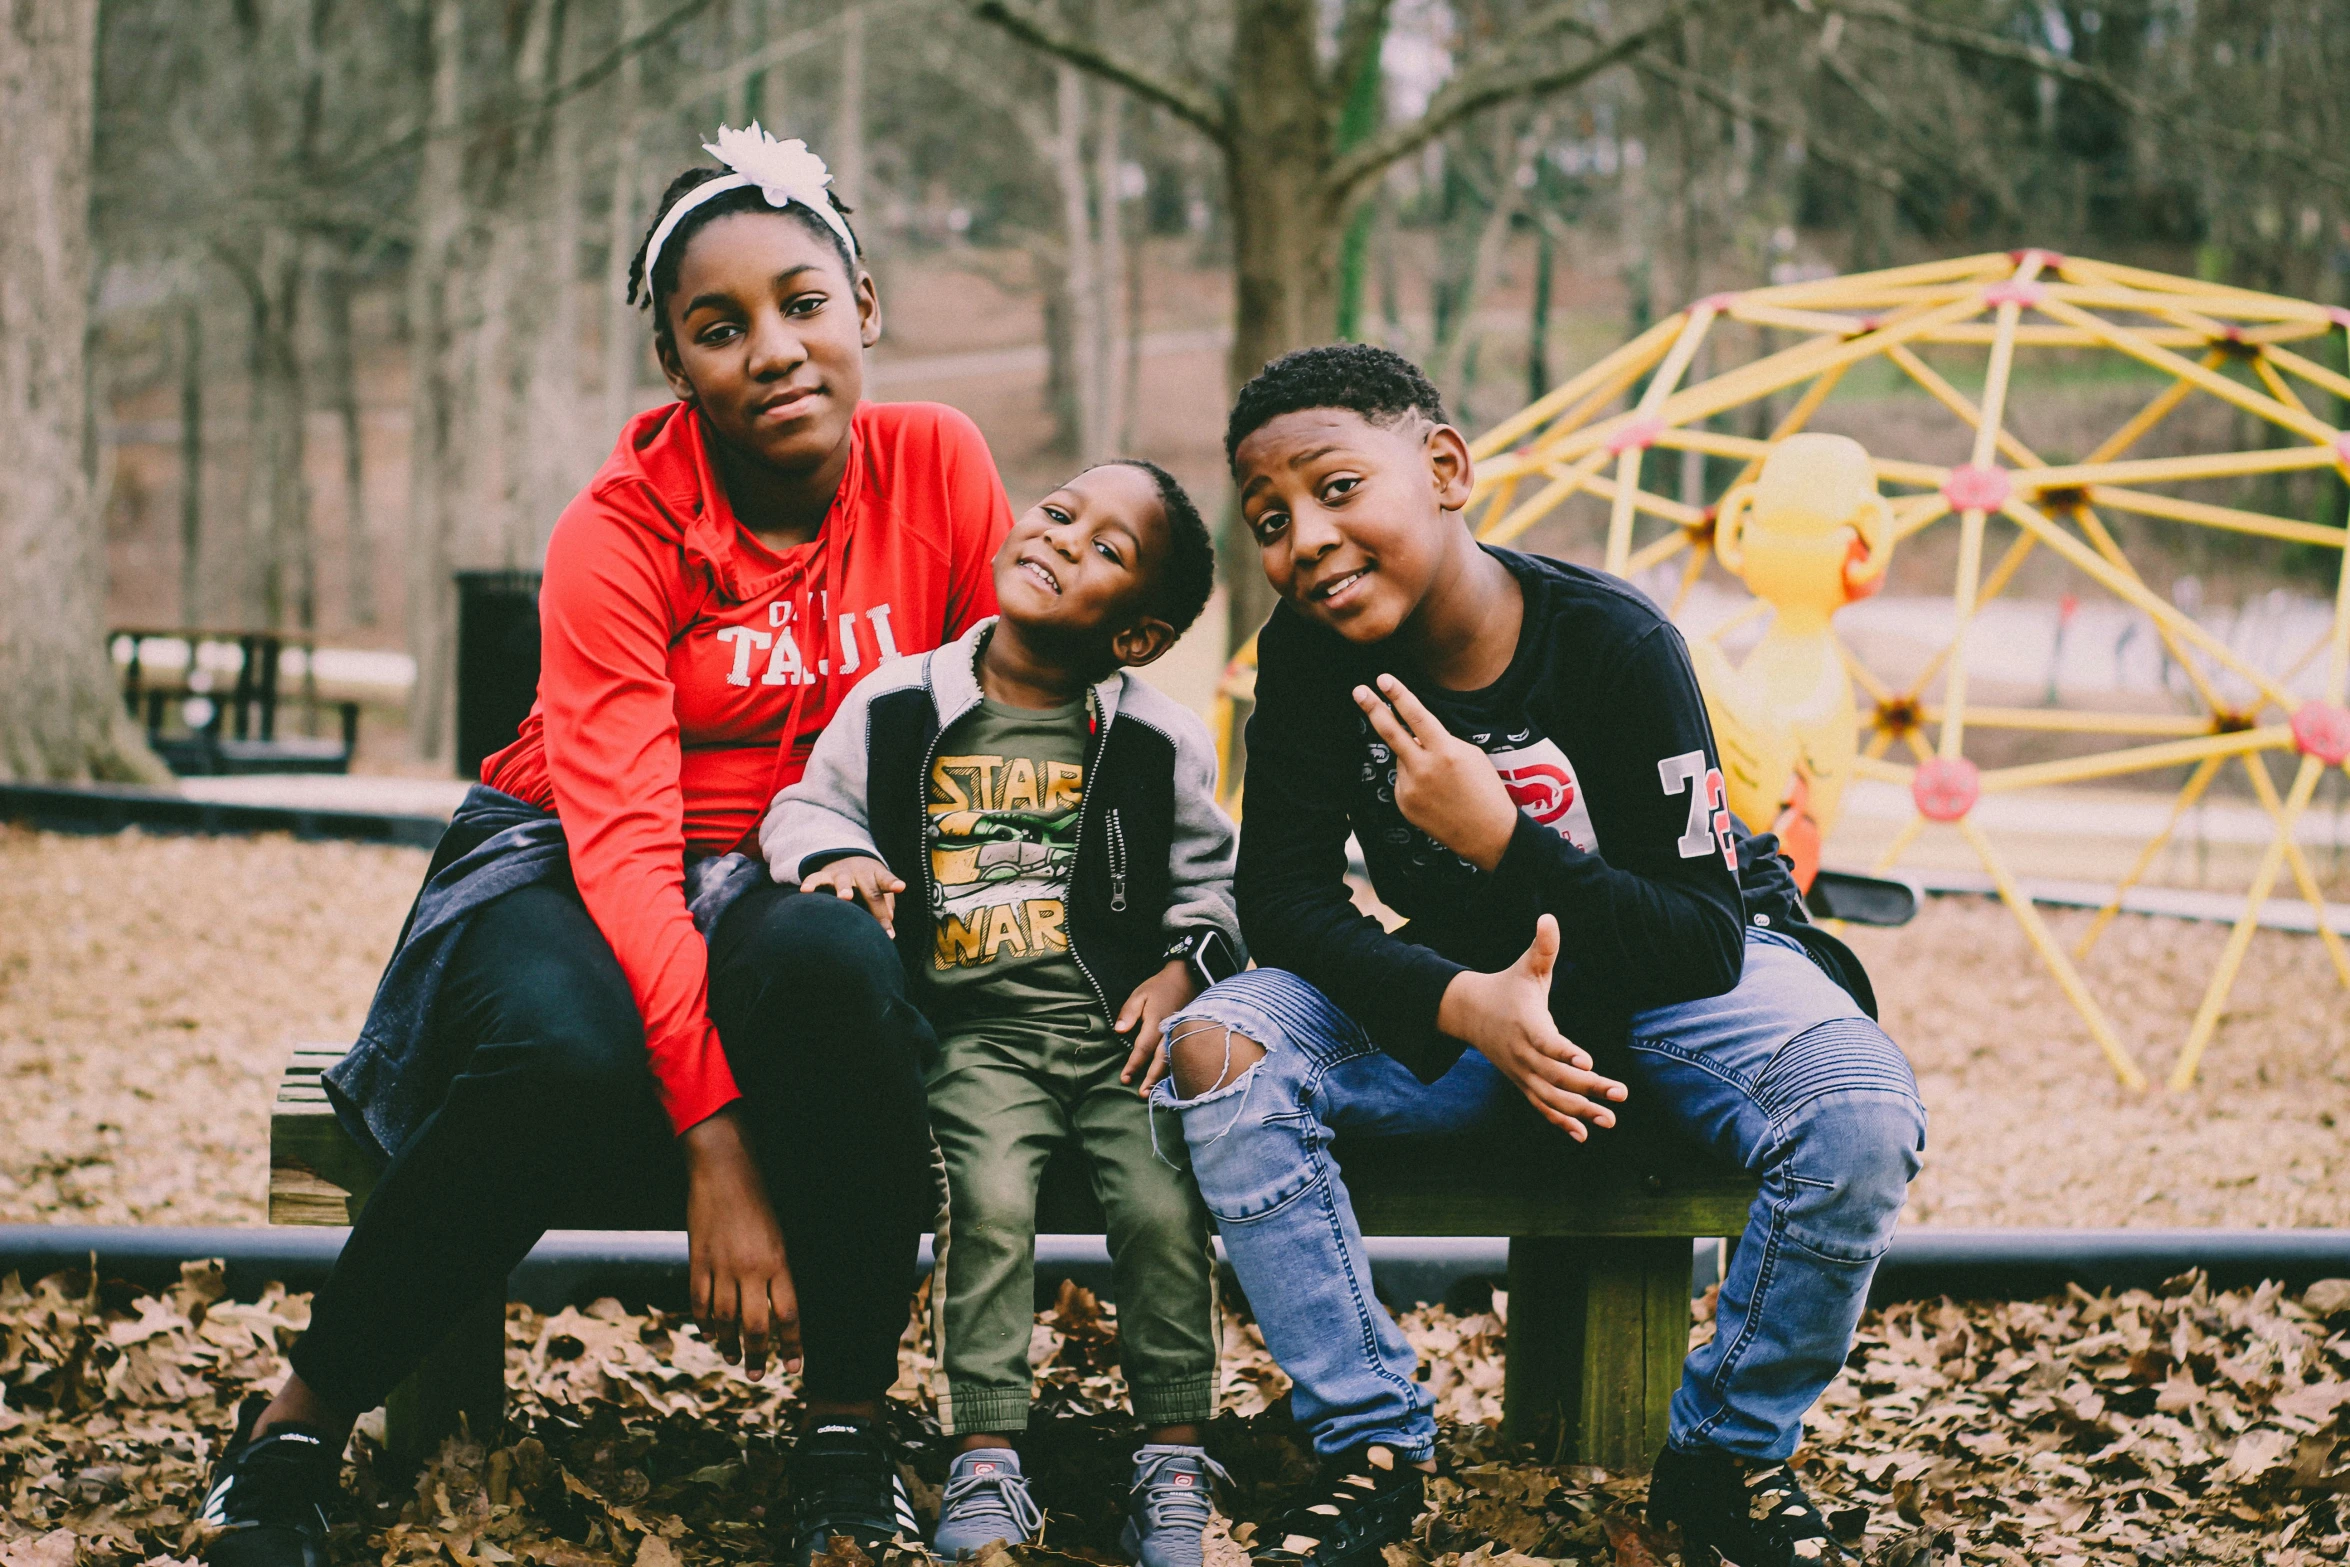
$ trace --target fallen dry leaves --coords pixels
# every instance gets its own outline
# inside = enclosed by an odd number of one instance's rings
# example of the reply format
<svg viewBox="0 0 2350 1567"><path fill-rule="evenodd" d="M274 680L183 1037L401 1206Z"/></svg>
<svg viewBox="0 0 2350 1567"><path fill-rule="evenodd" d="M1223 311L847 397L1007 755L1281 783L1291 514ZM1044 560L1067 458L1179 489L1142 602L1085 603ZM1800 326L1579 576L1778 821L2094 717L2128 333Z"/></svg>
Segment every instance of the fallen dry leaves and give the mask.
<svg viewBox="0 0 2350 1567"><path fill-rule="evenodd" d="M290 840L46 834L0 824L0 1090L7 1103L7 1135L0 1138L0 1222L185 1225L262 1222L267 1178L267 1124L277 1076L296 1042L354 1037L428 859L423 850Z"/></svg>
<svg viewBox="0 0 2350 1567"><path fill-rule="evenodd" d="M2350 1535L2350 1281L2328 1281L2293 1299L2276 1288L2216 1293L2192 1275L2161 1291L1982 1305L1920 1304L1872 1314L1797 1463L1836 1525L1886 1567L1972 1562L2312 1565L2342 1560ZM509 1308L509 1421L495 1441L453 1438L417 1477L380 1470L364 1424L337 1523L333 1560L396 1567L706 1567L771 1561L788 1498L783 1451L795 1408L787 1386L730 1368L680 1319L603 1302L550 1316ZM240 1397L283 1376L282 1352L307 1322L307 1300L273 1290L251 1305L224 1299L218 1269L198 1263L160 1297L67 1275L0 1289L0 1567L87 1567L185 1559L200 1544L190 1518ZM1507 1297L1490 1312L1463 1316L1428 1307L1404 1318L1445 1414L1445 1469L1412 1541L1388 1550L1388 1567L1531 1567L1533 1561L1668 1567L1676 1544L1640 1521L1641 1479L1537 1462L1504 1446L1496 1425ZM1039 1414L1025 1445L1048 1523L1041 1542L980 1567L1111 1561L1135 1430L1122 1413L1114 1310L1068 1286L1036 1325ZM1236 1479L1226 1510L1245 1539L1314 1468L1279 1400L1286 1387L1245 1317L1228 1315L1226 1399L1208 1442ZM934 1511L948 1456L924 1388L933 1366L919 1313L904 1340L892 1414L918 1511ZM1222 1521L1209 1538L1209 1567L1246 1567Z"/></svg>

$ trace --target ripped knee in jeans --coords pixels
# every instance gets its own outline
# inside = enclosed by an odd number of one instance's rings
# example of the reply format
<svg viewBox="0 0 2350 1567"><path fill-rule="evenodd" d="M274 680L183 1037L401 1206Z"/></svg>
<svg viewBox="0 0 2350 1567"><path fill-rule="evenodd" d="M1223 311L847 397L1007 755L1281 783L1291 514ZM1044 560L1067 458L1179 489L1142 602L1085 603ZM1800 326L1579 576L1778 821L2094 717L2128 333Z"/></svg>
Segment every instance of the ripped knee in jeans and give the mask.
<svg viewBox="0 0 2350 1567"><path fill-rule="evenodd" d="M1265 1045L1209 1017L1192 1017L1179 1020L1169 1032L1167 1044L1172 1079L1178 1101L1195 1100L1231 1085L1267 1054Z"/></svg>

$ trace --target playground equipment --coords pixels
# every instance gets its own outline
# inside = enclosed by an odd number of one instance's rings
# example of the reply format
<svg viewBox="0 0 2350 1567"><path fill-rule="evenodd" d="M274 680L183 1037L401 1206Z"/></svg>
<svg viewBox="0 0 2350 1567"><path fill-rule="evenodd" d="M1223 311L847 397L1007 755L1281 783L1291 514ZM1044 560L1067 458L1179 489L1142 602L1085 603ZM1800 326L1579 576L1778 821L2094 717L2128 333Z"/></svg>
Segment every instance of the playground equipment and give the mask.
<svg viewBox="0 0 2350 1567"><path fill-rule="evenodd" d="M2231 762L2242 768L2275 827L2168 1080L2174 1089L2191 1085L2271 892L2288 867L2346 988L2350 954L2329 926L2320 887L2292 834L2323 773L2350 758L2350 573L2342 570L2343 529L2163 492L2183 482L2326 468L2350 477L2350 435L2312 411L2304 393L2350 399L2350 379L2287 346L2350 328L2350 313L2292 299L2032 249L1709 297L1668 319L1473 443L1481 467L1472 515L1482 538L1508 542L1580 491L1609 501L1606 565L1630 576L1687 551L1682 592L1702 573L1717 514L1641 488L1643 456L1654 447L1743 461L1750 482L1777 446L1805 428L1847 372L1867 359L1888 361L1972 432L1970 460L1954 467L1875 455L1875 478L1902 491L1889 502L1895 541L1955 516L1960 534L1952 596L1956 634L1922 672L1898 689L1844 651L1845 665L1870 702L1859 772L1907 785L1916 813L1879 864L1889 868L1931 824L1961 833L2124 1084L2140 1086L2145 1076L2076 968L2188 809ZM2177 714L1971 705L1968 692L1970 626L2035 550L2045 550L2146 618L2194 691L2197 711ZM2336 591L2328 629L2278 670L2263 668L2149 588L2101 518L2106 511L2293 542L2331 552ZM2059 946L1972 810L1982 794L2126 776L2190 766L2168 821L2124 876L2073 955ZM2078 463L2048 465L2007 427L2007 396L2019 350L2090 350L2124 355L2161 373L2168 383ZM2270 445L2133 460L2130 449L2195 395L2214 397L2255 417ZM2118 749L1985 769L1965 754L1969 734L1999 729L2114 737ZM1799 335L1798 343L1690 386L1681 379L1716 322L1726 318ZM1712 429L1715 417L1786 391L1796 394L1766 440ZM1927 344L1985 352L1980 394L1972 397L1918 353ZM2272 752L2296 757L2291 783L2280 793L2266 760ZM1986 568L1991 518L2016 531ZM2314 664L2323 669L2314 697L2289 689ZM1661 537L1639 538L1642 517L1668 525ZM2234 700L2222 690L2221 671L2252 694ZM1907 766L1885 758L1896 743L1911 755Z"/></svg>
<svg viewBox="0 0 2350 1567"><path fill-rule="evenodd" d="M2350 988L2350 954L2329 924L2319 883L2292 836L2324 773L2350 759L2350 587L2341 528L2171 493L2179 484L2317 469L2350 477L2350 435L2313 410L2350 397L2350 379L2301 352L2350 327L2350 312L2254 291L2030 249L1710 296L1666 319L1474 441L1479 477L1469 514L1482 539L1507 544L1579 493L1608 503L1604 564L1629 577L1687 553L1674 608L1700 578L1720 531L1750 573L1779 543L1755 554L1756 528L1726 503L1764 474L1766 459L1808 426L1848 372L1870 360L1890 364L1960 423L1970 455L1956 466L1873 453L1873 477L1891 490L1889 544L1955 518L1952 639L1904 683L1878 676L1838 642L1838 656L1867 701L1855 774L1905 785L1916 809L1878 866L1889 870L1928 829L1962 836L2124 1085L2141 1087L2147 1078L2076 967L2221 769L2240 766L2274 828L2168 1079L2175 1090L2192 1084L2271 893L2289 870L2344 985ZM1969 635L1978 614L2042 550L2142 617L2193 690L2192 712L1993 706L1969 700ZM1983 795L2180 769L2191 769L2169 814L2071 953L2057 942L1973 810ZM2328 555L2334 583L2330 623L2305 649L2266 668L2149 588L2103 518L2114 513L2310 546ZM2008 427L2008 393L2018 353L2046 350L2120 355L2160 373L2161 389L2077 462L2049 464ZM2253 417L2256 434L2236 449L2134 459L2128 454L2189 398L2212 397ZM1695 506L1642 487L1651 450L1700 454L1744 465L1721 507ZM2109 739L2115 749L1986 768L1967 755L1968 740L1989 731ZM1682 380L1717 323L1726 319L1768 329L1788 345L1691 385ZM1768 400L1777 415L1760 439L1715 427L1722 417ZM1220 696L1228 710L1253 689L1253 645L1233 661ZM1983 378L1972 396L1920 351L1945 365L1980 352ZM1759 597L1716 637L1773 608ZM2268 768L2272 753L2293 762L2282 791ZM1994 519L2014 531L1988 562ZM2315 671L2313 694L2292 689Z"/></svg>
<svg viewBox="0 0 2350 1567"><path fill-rule="evenodd" d="M1764 460L1757 482L1737 485L1722 498L1713 543L1721 564L1775 611L1771 624L1743 664L1734 667L1713 638L1692 642L1691 651L1720 752L1731 809L1745 822L1774 831L1794 862L1797 884L1808 894L1819 870L1822 839L1832 829L1858 758L1855 702L1830 618L1836 609L1878 591L1892 550L1892 513L1878 491L1867 451L1849 437L1805 432L1789 436Z"/></svg>

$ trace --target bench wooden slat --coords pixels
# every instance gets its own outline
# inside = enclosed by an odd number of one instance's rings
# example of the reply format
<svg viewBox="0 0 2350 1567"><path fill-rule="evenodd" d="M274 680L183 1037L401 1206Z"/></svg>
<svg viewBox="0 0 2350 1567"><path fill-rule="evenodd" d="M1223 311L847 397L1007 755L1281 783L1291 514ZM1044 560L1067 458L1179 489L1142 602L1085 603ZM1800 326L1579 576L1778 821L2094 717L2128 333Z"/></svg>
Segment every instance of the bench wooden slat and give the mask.
<svg viewBox="0 0 2350 1567"><path fill-rule="evenodd" d="M1510 1237L1511 1342L1506 1371L1505 1424L1510 1436L1562 1457L1619 1469L1646 1468L1664 1441L1667 1408L1687 1348L1690 1239L1739 1233L1758 1188L1754 1178L1713 1165L1686 1145L1631 1122L1581 1146L1529 1119L1525 1126L1458 1137L1337 1141L1334 1152L1365 1234ZM341 1047L307 1046L294 1051L278 1086L271 1122L270 1223L318 1225L351 1224L378 1174L343 1130L317 1077L343 1055ZM463 1410L480 1432L499 1416L499 1318L485 1310L431 1356L389 1404L387 1433L395 1461L420 1461ZM1039 1198L1040 1233L1099 1234L1105 1226L1079 1153L1066 1149L1049 1163Z"/></svg>
<svg viewBox="0 0 2350 1567"><path fill-rule="evenodd" d="M271 1172L268 1199L268 1222L276 1224L349 1225L378 1175L374 1166L344 1130L313 1075L305 1081L290 1072L280 1083L270 1129ZM325 1057L330 1064L340 1053Z"/></svg>

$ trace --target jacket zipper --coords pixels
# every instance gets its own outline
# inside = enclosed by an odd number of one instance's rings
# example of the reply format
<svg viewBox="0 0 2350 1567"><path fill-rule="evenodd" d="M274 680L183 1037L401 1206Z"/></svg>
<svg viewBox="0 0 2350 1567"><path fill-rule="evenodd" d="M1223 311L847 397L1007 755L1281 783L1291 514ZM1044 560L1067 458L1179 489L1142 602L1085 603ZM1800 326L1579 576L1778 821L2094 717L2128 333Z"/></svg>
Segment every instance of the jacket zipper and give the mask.
<svg viewBox="0 0 2350 1567"><path fill-rule="evenodd" d="M928 741L916 779L917 821L921 824L918 848L919 875L923 893L923 905L934 924L940 913L940 901L932 872L930 810L928 796L928 781L949 723L940 717L940 705L937 691L930 678L930 670L926 664L924 671L924 687L930 701L934 724L933 734Z"/></svg>
<svg viewBox="0 0 2350 1567"><path fill-rule="evenodd" d="M1100 758L1106 748L1106 726L1098 723L1099 706L1095 694L1089 689L1087 696L1089 712L1097 716L1097 734L1088 759L1088 777L1081 793L1077 840L1081 856L1086 822L1098 784ZM1099 981L1080 953L1072 924L1068 927L1070 956L1091 987L1106 1019L1114 1020L1116 1016ZM1122 858L1113 859L1114 877L1113 909L1123 909L1123 878L1115 873L1122 865ZM1073 900L1078 865L1072 861L1064 893L1065 905ZM1115 828L1116 816L1113 810L1111 822ZM927 762L923 776L928 777Z"/></svg>
<svg viewBox="0 0 2350 1567"><path fill-rule="evenodd" d="M1106 818L1112 890L1110 907L1113 912L1125 912L1127 908L1127 857L1120 813L1113 807Z"/></svg>

